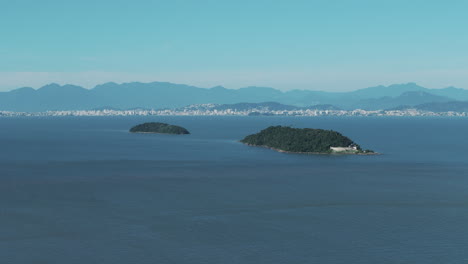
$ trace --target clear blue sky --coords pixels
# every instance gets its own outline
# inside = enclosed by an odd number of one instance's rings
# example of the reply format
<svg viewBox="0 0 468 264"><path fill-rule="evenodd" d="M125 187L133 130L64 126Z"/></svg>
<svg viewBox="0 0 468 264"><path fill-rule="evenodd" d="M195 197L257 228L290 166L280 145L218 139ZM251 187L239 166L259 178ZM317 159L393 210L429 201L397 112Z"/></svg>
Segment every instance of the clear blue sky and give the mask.
<svg viewBox="0 0 468 264"><path fill-rule="evenodd" d="M188 1L155 1L44 0L38 1L0 0L0 91L22 86L39 86L48 82L75 83L89 87L107 81L167 81L192 84L207 87L221 85L231 88L253 85L274 87L280 89L349 90L382 84L414 82L433 88L453 85L468 89L468 1L371 0L275 1L238 0L234 1Z"/></svg>

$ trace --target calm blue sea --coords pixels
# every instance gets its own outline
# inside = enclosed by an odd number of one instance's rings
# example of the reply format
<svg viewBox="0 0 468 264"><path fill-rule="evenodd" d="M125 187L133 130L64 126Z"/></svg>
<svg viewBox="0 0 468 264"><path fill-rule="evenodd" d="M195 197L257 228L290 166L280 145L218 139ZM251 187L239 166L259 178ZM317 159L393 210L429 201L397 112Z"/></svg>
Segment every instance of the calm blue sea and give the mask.
<svg viewBox="0 0 468 264"><path fill-rule="evenodd" d="M0 118L0 263L15 264L31 263L104 264L136 263L265 264L283 263L356 264L432 264L468 263L468 119L464 118L254 117L69 117L65 118ZM377 156L304 155L279 153L268 149L249 147L237 142L245 136L271 125L284 125L338 130L359 144L384 154ZM127 132L131 126L147 121L159 121L183 126L191 131L192 135L131 134Z"/></svg>

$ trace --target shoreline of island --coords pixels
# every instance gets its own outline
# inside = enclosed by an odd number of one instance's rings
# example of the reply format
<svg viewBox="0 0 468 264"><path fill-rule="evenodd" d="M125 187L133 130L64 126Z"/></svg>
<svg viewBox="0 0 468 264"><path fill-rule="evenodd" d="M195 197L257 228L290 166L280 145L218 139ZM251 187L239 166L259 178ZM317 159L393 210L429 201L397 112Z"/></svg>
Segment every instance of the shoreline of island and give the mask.
<svg viewBox="0 0 468 264"><path fill-rule="evenodd" d="M358 153L360 152L328 152L298 152L288 151L264 145L255 145L246 143L239 141L238 142L240 143L247 146L254 147L264 148L273 150L277 152L289 154L293 154L312 155L360 155L367 156L378 155L382 155L382 153L375 152L363 153L365 152Z"/></svg>
<svg viewBox="0 0 468 264"><path fill-rule="evenodd" d="M138 134L155 134L170 135L191 135L189 134L180 134L170 133L154 132L135 132L129 131L129 133Z"/></svg>

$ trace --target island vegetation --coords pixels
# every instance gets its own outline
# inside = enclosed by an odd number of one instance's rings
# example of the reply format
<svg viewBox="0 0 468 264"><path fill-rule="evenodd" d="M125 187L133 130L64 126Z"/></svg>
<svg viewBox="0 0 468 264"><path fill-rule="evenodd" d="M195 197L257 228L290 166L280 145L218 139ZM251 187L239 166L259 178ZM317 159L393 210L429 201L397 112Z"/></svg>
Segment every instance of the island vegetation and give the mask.
<svg viewBox="0 0 468 264"><path fill-rule="evenodd" d="M151 133L172 134L190 134L190 132L186 129L182 127L158 122L148 122L150 123L146 123L140 124L135 126L130 129L130 132L135 133Z"/></svg>
<svg viewBox="0 0 468 264"><path fill-rule="evenodd" d="M327 154L335 153L350 154L376 154L370 150L364 150L357 144L347 137L338 132L332 130L328 130L307 128L294 128L286 126L271 126L257 133L250 135L241 140L242 143L253 146L258 146L271 148L278 151L296 153L304 153Z"/></svg>

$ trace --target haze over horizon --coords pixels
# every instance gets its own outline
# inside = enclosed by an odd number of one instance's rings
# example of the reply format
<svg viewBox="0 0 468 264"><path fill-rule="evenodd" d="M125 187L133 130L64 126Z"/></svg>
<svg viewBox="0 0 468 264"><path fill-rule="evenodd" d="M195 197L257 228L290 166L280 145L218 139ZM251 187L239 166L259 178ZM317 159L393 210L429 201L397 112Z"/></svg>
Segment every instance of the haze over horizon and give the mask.
<svg viewBox="0 0 468 264"><path fill-rule="evenodd" d="M221 85L228 88L255 86L271 87L282 90L301 89L331 91L350 91L367 87L413 82L428 88L457 87L468 88L468 55L466 51L468 36L464 32L468 22L464 13L468 8L468 1L435 2L398 0L389 2L364 0L352 1L290 1L281 3L264 1L139 1L130 5L124 1L49 1L10 1L2 4L0 55L0 92L26 86L38 87L51 83L74 84L89 88L105 82L143 82L164 81L206 87Z"/></svg>

